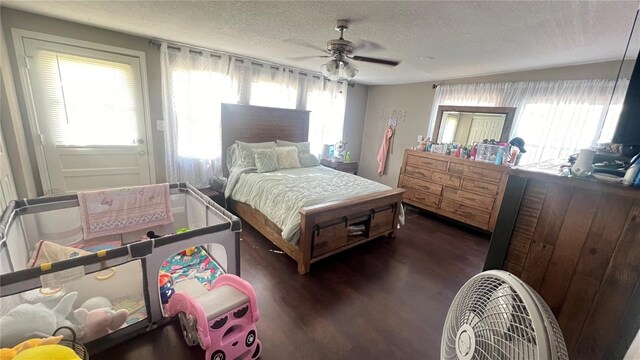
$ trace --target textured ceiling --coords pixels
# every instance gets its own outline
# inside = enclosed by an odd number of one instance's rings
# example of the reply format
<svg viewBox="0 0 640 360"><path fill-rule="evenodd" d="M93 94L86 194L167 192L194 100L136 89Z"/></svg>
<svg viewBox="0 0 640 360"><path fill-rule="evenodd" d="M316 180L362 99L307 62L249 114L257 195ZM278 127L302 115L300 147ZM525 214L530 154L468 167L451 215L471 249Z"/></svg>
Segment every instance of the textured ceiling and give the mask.
<svg viewBox="0 0 640 360"><path fill-rule="evenodd" d="M344 36L353 42L362 39L380 44L384 49L373 48L358 55L401 60L401 64L394 68L358 62L360 73L354 81L369 84L391 84L438 80L602 61L621 58L638 5L637 1L558 2L489 1L397 2L376 1L370 2L338 1L259 2L127 1L2 1L2 5L35 13L134 34L186 43L316 71L326 59L297 60L292 58L323 53L310 49L307 45L322 47L326 40L338 37L334 29L336 18L352 19L351 27ZM634 44L636 54L640 44Z"/></svg>

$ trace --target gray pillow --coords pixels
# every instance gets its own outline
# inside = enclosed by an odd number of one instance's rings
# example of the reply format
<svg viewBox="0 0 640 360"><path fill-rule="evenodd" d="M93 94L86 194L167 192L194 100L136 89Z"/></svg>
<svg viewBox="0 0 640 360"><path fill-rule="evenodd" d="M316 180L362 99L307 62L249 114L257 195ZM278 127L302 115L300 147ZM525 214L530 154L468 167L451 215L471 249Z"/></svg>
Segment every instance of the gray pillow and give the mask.
<svg viewBox="0 0 640 360"><path fill-rule="evenodd" d="M238 158L240 163L243 168L252 167L256 166L255 162L255 158L254 149L273 149L277 146L275 142L251 143L236 141Z"/></svg>
<svg viewBox="0 0 640 360"><path fill-rule="evenodd" d="M310 143L308 142L301 142L297 143L286 141L280 140L276 140L278 148L279 147L288 147L292 146L297 148L298 152L298 155L303 155L310 154Z"/></svg>
<svg viewBox="0 0 640 360"><path fill-rule="evenodd" d="M303 155L298 155L299 160L301 167L309 167L316 166L320 165L319 160L312 154L305 154Z"/></svg>
<svg viewBox="0 0 640 360"><path fill-rule="evenodd" d="M277 154L275 149L254 149L255 162L257 169L259 173L269 172L277 170L278 168Z"/></svg>

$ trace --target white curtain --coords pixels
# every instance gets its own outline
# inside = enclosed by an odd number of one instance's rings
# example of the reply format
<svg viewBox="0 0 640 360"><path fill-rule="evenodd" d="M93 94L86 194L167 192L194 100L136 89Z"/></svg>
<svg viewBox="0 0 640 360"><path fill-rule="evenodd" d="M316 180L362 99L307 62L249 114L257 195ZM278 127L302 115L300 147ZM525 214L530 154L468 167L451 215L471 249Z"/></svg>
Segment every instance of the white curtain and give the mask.
<svg viewBox="0 0 640 360"><path fill-rule="evenodd" d="M320 77L308 76L304 85L307 89L305 93L306 97L305 105L305 109L310 111L309 140L311 144L311 153L319 157L322 154L322 144L334 144L342 139L343 131L347 89L347 82L340 82L330 81Z"/></svg>
<svg viewBox="0 0 640 360"><path fill-rule="evenodd" d="M436 91L429 127L430 135L436 120L439 105L476 106L517 107L510 138L517 136L525 139L527 152L523 158L521 164L533 163L558 158L564 159L583 148L593 147L597 144L610 141L614 130L628 84L628 80L623 79L618 82L610 107L615 80L592 80L492 83L440 85Z"/></svg>
<svg viewBox="0 0 640 360"><path fill-rule="evenodd" d="M323 144L333 144L342 138L346 98L346 82L330 81L314 74L302 73L294 69L218 53L170 45L163 41L161 46L162 86L164 104L166 165L168 182L186 181L196 186L207 186L211 178L222 174L221 163L221 144L220 113L221 103L237 103L273 107L311 110L309 138L314 154L320 154Z"/></svg>
<svg viewBox="0 0 640 360"><path fill-rule="evenodd" d="M161 46L162 90L164 102L165 136L165 154L168 182L185 181L197 187L208 186L210 178L222 174L221 165L220 111L222 102L237 103L239 95L238 87L227 73L228 58L223 55L212 54L200 51L192 51L187 48L169 48L165 42Z"/></svg>

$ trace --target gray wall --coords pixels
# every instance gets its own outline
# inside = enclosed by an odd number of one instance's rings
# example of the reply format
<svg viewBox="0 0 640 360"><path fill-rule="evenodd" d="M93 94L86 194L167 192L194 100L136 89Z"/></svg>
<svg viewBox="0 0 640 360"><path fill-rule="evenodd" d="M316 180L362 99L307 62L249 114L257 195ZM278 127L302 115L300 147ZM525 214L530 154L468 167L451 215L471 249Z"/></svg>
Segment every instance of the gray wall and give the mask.
<svg viewBox="0 0 640 360"><path fill-rule="evenodd" d="M358 174L373 180L392 186L396 186L403 157L404 150L416 145L417 135L431 136L427 132L435 91L432 87L433 82L401 85L389 85L369 86L369 95L367 103L362 148ZM615 79L620 65L619 61L605 62L519 72L478 77L438 81L437 84L479 83L496 82L561 80L604 79ZM406 111L406 119L404 123L398 124L387 162L387 170L384 176L377 176L377 170L378 164L376 158L388 120L382 117L382 110L397 110ZM632 70L631 64L625 64L622 76L629 77Z"/></svg>
<svg viewBox="0 0 640 360"><path fill-rule="evenodd" d="M164 159L164 133L156 129L156 120L163 119L162 108L159 50L148 45L148 38L141 37L38 15L2 7L0 14L1 22L4 30L20 108L26 133L30 133L26 110L26 106L20 81L11 29L16 28L125 48L144 52L146 57L147 75L151 125L153 129L153 146L155 157L156 181L161 182L166 181L166 173ZM352 154L352 158L357 160L360 152L361 147L368 88L366 85L358 85L352 88L348 88L343 140L350 142L348 148ZM38 193L42 194L34 148L31 138L27 136L27 140L33 173L38 187ZM17 151L9 147L8 152Z"/></svg>
<svg viewBox="0 0 640 360"><path fill-rule="evenodd" d="M164 159L164 147L163 132L156 130L155 121L163 118L162 109L160 74L160 59L158 49L148 46L148 39L108 30L42 16L2 7L0 14L5 35L20 108L26 133L30 134L31 130L28 123L25 100L23 96L22 84L19 80L19 74L11 28L15 28L60 36L140 51L145 53L147 70L148 94L150 109L150 117L153 127L153 149L155 154L156 182L166 182ZM33 172L39 186L39 178L33 143L28 135L27 139ZM39 193L43 191L40 186Z"/></svg>
<svg viewBox="0 0 640 360"><path fill-rule="evenodd" d="M369 86L358 84L353 87L348 87L347 99L343 131L343 141L348 142L347 146L347 150L350 151L352 161L356 161L359 159L361 150L364 128L364 121L365 117Z"/></svg>

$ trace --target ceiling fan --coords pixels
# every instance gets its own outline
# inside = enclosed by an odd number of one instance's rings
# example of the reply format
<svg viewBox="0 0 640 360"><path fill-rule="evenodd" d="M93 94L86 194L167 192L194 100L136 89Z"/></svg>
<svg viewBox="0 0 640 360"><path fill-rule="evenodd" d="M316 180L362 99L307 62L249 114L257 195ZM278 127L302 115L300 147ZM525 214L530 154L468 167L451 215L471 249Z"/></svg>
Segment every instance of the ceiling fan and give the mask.
<svg viewBox="0 0 640 360"><path fill-rule="evenodd" d="M326 44L326 51L331 55L316 56L311 57L329 57L333 59L322 65L321 68L323 75L333 80L342 79L350 79L356 76L359 71L350 60L366 62L390 66L396 66L401 62L397 61L355 55L354 53L369 48L380 48L382 47L370 41L362 41L357 45L348 40L344 39L344 31L348 29L349 20L343 19L337 21L335 29L340 32L340 38L329 40ZM310 58L308 57L302 57L297 59Z"/></svg>

